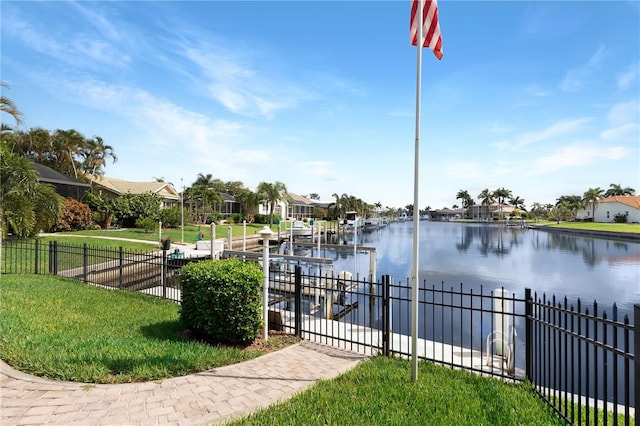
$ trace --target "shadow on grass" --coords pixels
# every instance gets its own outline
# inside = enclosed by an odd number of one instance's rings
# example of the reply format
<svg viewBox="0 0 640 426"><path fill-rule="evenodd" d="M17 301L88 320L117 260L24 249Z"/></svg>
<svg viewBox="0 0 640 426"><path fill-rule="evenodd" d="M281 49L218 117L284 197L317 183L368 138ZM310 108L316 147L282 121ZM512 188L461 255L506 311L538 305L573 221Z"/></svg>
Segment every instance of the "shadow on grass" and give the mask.
<svg viewBox="0 0 640 426"><path fill-rule="evenodd" d="M163 321L139 327L143 336L151 339L169 341L187 341L191 340L184 335L184 326L180 320L174 320L170 321Z"/></svg>

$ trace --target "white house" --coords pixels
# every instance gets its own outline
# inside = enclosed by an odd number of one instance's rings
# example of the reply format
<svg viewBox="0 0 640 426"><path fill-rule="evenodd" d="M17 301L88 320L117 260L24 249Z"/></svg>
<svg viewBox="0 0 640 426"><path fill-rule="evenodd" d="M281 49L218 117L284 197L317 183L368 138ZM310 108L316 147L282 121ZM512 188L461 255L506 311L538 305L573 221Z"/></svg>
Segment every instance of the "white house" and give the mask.
<svg viewBox="0 0 640 426"><path fill-rule="evenodd" d="M289 192L288 191L286 199L277 202L274 209L274 214L280 215L283 219L298 218L312 218L316 202L305 197ZM270 206L267 202L266 204L259 204L259 214L268 215Z"/></svg>
<svg viewBox="0 0 640 426"><path fill-rule="evenodd" d="M595 207L595 214L593 214L593 222L614 222L615 215L626 215L626 223L640 223L640 196L612 196L598 201ZM580 209L576 214L576 218L583 220L588 220L592 218L592 205L588 204L584 209Z"/></svg>

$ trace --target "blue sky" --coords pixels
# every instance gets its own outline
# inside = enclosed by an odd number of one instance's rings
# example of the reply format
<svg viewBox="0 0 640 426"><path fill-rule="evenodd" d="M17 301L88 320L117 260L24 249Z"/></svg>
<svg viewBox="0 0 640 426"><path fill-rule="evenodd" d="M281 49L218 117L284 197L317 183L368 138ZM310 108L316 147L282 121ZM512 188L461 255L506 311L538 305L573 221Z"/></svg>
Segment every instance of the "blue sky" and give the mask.
<svg viewBox="0 0 640 426"><path fill-rule="evenodd" d="M190 185L200 172L225 181L239 180L253 190L259 182L283 181L292 193L318 193L323 201L332 201L332 193L353 195L368 202L397 208L413 203L416 49L409 44L410 1L247 2L203 1L188 2L148 1L115 2L1 1L1 79L11 87L1 89L24 112L25 128L76 129L87 137L100 136L113 147L119 161L106 167L106 176L142 181L160 177L177 185ZM421 140L420 145L420 207L452 207L458 190L467 190L474 198L484 189L506 188L527 202L554 203L560 195L581 195L590 187L608 188L611 182L640 189L640 1L496 2L441 1L439 7L444 56L439 62L428 49L423 51Z"/></svg>

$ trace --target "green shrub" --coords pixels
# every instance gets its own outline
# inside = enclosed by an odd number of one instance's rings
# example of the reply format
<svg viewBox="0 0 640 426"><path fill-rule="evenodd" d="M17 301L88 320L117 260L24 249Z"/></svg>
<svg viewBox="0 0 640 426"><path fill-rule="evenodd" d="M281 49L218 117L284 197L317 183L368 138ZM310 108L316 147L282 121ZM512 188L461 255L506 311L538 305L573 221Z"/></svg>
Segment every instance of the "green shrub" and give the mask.
<svg viewBox="0 0 640 426"><path fill-rule="evenodd" d="M88 229L92 224L92 213L89 206L72 198L66 198L64 201L64 206L61 217L59 218L58 223L54 226L54 230L59 231L74 231Z"/></svg>
<svg viewBox="0 0 640 426"><path fill-rule="evenodd" d="M160 221L162 221L163 227L172 228L177 228L181 226L183 218L183 214L179 205L174 207L168 208L160 210L159 215ZM185 209L184 214L184 223L189 223L190 219L189 211Z"/></svg>
<svg viewBox="0 0 640 426"><path fill-rule="evenodd" d="M158 229L158 224L153 218L149 217L142 217L137 219L136 218L135 224L137 228L142 228L145 232L146 233L150 233Z"/></svg>
<svg viewBox="0 0 640 426"><path fill-rule="evenodd" d="M207 217L205 223L208 224L214 223L218 224L221 222L224 217L221 213L217 212L211 212Z"/></svg>
<svg viewBox="0 0 640 426"><path fill-rule="evenodd" d="M254 217L254 223L261 224L269 224L269 215L267 214L255 214Z"/></svg>
<svg viewBox="0 0 640 426"><path fill-rule="evenodd" d="M225 260L208 260L186 265L182 270L181 278L182 290L182 302L180 312L182 322L187 328L202 333L216 342L243 344L252 342L258 335L263 324L262 315L262 285L264 276L258 264L234 259Z"/></svg>
<svg viewBox="0 0 640 426"><path fill-rule="evenodd" d="M625 214L619 213L614 216L614 223L627 223L627 215Z"/></svg>

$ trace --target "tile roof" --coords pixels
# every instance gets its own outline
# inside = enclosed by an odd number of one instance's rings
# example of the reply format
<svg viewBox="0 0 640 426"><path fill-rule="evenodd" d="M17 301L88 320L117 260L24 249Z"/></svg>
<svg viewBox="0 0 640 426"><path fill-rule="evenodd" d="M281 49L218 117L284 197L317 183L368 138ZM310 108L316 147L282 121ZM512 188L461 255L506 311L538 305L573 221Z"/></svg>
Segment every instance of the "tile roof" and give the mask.
<svg viewBox="0 0 640 426"><path fill-rule="evenodd" d="M149 192L155 193L166 199L170 199L179 200L180 198L176 191L169 183L163 182L139 182L127 181L115 178L100 176L90 176L90 179L95 183L117 194L123 194L127 193L136 194L143 194Z"/></svg>
<svg viewBox="0 0 640 426"><path fill-rule="evenodd" d="M627 205L636 209L640 209L640 196L612 196L599 200L598 203L612 203L616 202Z"/></svg>

